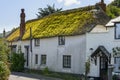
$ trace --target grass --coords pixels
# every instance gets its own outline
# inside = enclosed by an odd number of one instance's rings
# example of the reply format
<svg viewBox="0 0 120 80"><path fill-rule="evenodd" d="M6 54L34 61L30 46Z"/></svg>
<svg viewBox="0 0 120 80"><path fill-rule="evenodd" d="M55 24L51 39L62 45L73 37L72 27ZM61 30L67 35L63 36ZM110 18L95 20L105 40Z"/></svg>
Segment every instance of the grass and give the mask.
<svg viewBox="0 0 120 80"><path fill-rule="evenodd" d="M65 73L52 72L50 71L47 73L43 72L45 71L37 70L29 70L25 72L35 74L51 77L58 78L65 80L83 80L82 77L84 76L80 75L77 75Z"/></svg>

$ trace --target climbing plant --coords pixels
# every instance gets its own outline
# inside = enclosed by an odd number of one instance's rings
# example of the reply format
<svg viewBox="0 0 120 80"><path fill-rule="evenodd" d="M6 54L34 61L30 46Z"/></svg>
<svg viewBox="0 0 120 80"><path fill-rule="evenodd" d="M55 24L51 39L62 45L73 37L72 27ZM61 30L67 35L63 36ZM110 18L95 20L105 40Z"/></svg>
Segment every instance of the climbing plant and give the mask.
<svg viewBox="0 0 120 80"><path fill-rule="evenodd" d="M90 72L90 60L89 58L85 64L85 80L87 80L88 73Z"/></svg>
<svg viewBox="0 0 120 80"><path fill-rule="evenodd" d="M113 53L113 57L116 56L120 55L120 47L115 47L112 49Z"/></svg>

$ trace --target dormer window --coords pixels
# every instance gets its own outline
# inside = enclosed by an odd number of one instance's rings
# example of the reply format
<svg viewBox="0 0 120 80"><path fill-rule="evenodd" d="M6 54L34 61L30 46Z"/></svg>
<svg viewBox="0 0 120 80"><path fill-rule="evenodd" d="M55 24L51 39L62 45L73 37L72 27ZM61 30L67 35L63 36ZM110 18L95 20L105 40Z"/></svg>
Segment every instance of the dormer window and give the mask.
<svg viewBox="0 0 120 80"><path fill-rule="evenodd" d="M60 36L59 35L58 40L59 45L65 45L65 37L64 36Z"/></svg>
<svg viewBox="0 0 120 80"><path fill-rule="evenodd" d="M120 39L120 23L115 23L115 39Z"/></svg>
<svg viewBox="0 0 120 80"><path fill-rule="evenodd" d="M39 46L40 44L40 39L35 39L35 46Z"/></svg>

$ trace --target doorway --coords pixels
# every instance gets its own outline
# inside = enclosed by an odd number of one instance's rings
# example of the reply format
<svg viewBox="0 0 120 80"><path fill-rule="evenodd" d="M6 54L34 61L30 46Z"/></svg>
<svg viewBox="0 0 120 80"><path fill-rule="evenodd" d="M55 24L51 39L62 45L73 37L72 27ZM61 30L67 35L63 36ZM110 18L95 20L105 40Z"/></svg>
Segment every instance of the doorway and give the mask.
<svg viewBox="0 0 120 80"><path fill-rule="evenodd" d="M106 57L104 56L105 57L101 56L100 59L100 79L103 80L108 80L108 61Z"/></svg>
<svg viewBox="0 0 120 80"><path fill-rule="evenodd" d="M29 46L25 46L25 53L26 57L25 55L26 63L27 68L29 65Z"/></svg>

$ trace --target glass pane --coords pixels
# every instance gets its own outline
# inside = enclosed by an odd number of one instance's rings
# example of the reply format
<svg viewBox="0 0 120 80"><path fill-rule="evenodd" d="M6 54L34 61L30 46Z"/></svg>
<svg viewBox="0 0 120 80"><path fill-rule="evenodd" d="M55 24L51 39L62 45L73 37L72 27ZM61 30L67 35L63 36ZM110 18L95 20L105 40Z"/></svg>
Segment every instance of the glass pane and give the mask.
<svg viewBox="0 0 120 80"><path fill-rule="evenodd" d="M41 55L41 64L46 64L46 55Z"/></svg>
<svg viewBox="0 0 120 80"><path fill-rule="evenodd" d="M120 23L116 23L116 38L120 38Z"/></svg>

